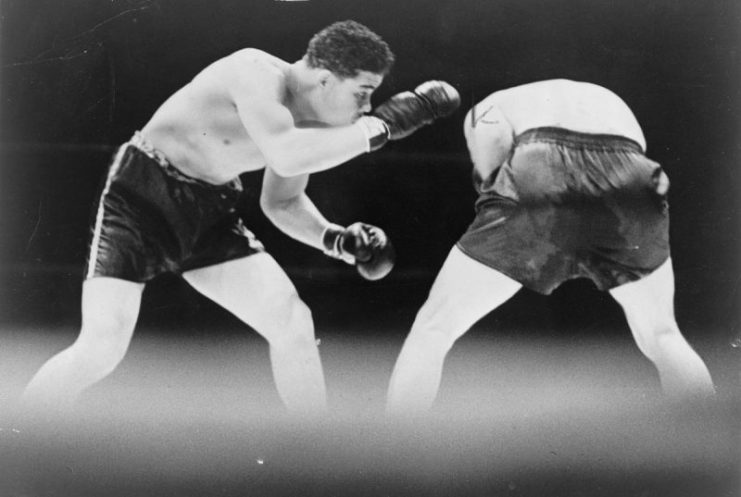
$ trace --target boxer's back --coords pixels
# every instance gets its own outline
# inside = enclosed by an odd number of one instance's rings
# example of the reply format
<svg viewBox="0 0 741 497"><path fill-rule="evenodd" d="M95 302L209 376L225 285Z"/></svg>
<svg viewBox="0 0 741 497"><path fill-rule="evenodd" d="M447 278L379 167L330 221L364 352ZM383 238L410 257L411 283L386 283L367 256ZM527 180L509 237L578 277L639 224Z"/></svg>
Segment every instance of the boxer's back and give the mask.
<svg viewBox="0 0 741 497"><path fill-rule="evenodd" d="M517 135L529 129L541 127L559 127L587 133L610 134L628 137L639 143L645 149L645 140L639 124L632 112L622 99L608 89L589 83L560 79L532 83L496 92L477 105L477 110L484 112L489 105L494 104L503 112L512 128L513 133Z"/></svg>

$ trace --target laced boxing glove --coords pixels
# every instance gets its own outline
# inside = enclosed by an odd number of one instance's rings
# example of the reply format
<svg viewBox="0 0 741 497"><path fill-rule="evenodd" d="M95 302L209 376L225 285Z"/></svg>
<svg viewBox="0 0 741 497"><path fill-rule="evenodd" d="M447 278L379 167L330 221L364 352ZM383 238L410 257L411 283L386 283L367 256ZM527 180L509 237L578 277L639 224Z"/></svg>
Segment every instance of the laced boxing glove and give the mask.
<svg viewBox="0 0 741 497"><path fill-rule="evenodd" d="M389 140L395 140L405 138L420 128L431 123L437 119L449 116L456 111L460 104L460 95L454 87L443 81L428 81L416 87L413 92L407 91L395 95L374 110L372 115L381 119L389 127Z"/></svg>
<svg viewBox="0 0 741 497"><path fill-rule="evenodd" d="M367 280L377 280L383 278L392 270L395 260L395 251L390 241L382 229L365 223L357 222L346 228L335 224L329 225L322 235L322 242L325 254L355 265L359 274Z"/></svg>
<svg viewBox="0 0 741 497"><path fill-rule="evenodd" d="M365 134L368 141L368 151L373 151L379 149L389 140L398 140L408 136L418 129L433 122L434 120L451 115L460 106L460 96L456 89L446 82L433 80L421 84L413 91L407 91L395 95L375 109L371 115L361 117L357 122Z"/></svg>

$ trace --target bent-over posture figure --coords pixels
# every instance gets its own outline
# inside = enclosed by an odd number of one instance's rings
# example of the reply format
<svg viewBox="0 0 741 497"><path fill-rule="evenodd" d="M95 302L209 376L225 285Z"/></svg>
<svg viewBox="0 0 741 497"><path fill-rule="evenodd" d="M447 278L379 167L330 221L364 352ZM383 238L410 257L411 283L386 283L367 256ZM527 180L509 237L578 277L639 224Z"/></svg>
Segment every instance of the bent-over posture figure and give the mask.
<svg viewBox="0 0 741 497"><path fill-rule="evenodd" d="M387 413L392 414L423 412L433 404L440 384L444 359L456 340L477 321L512 297L522 286L547 295L567 279L589 277L600 290L608 291L623 308L638 347L656 366L664 392L675 397L713 395L714 389L707 367L680 333L673 312L674 280L668 239L669 217L666 197L670 183L659 165L645 156L646 143L638 122L626 104L611 91L593 84L553 79L495 92L473 107L465 118L464 131L474 168L474 181L478 194L475 220L450 252L413 324L393 371L388 394Z"/></svg>

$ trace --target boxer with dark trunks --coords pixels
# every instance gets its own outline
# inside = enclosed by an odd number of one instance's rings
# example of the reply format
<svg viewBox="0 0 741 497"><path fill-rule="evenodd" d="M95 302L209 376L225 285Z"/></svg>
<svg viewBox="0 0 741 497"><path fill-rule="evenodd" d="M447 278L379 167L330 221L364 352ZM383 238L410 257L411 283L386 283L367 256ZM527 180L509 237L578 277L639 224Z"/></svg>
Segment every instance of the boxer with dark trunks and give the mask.
<svg viewBox="0 0 741 497"><path fill-rule="evenodd" d="M239 177L219 186L185 175L167 161L166 157L146 142L141 133L136 132L130 141L120 148L110 168L96 213L85 278L110 277L144 283L164 272L180 273L248 256L264 251L264 247L244 225L235 208L243 190Z"/></svg>
<svg viewBox="0 0 741 497"><path fill-rule="evenodd" d="M255 329L268 341L274 378L280 398L291 412L321 413L326 407L325 384L310 311L297 294L289 278L242 223L234 209L241 191L239 174L264 169L260 205L268 219L289 236L357 267L362 276L372 280L385 276L393 266L393 249L382 229L359 222L347 227L327 222L305 193L309 174L331 169L361 154L378 149L388 141L400 139L454 111L460 102L457 92L445 82L431 81L396 95L371 111L371 95L382 83L395 59L387 44L367 27L350 20L330 25L312 37L304 57L292 64L254 48L240 50L211 64L165 102L114 158L97 208L82 299L82 328L76 342L43 364L23 393L24 406L54 409L72 402L83 390L111 373L123 358L132 336L145 283L165 271L180 275L197 290Z"/></svg>
<svg viewBox="0 0 741 497"><path fill-rule="evenodd" d="M669 248L668 179L659 164L645 157L645 138L632 112L617 95L595 84L553 79L495 92L470 109L463 127L474 168L473 177L478 194L475 219L451 251L407 337L392 374L387 401L388 414L423 412L433 404L440 384L445 356L455 343L475 322L505 302L523 286L546 295L570 278L590 278L600 290L609 291L623 309L638 347L656 365L665 394L675 397L712 395L714 388L706 366L680 333L673 312L674 280Z"/></svg>

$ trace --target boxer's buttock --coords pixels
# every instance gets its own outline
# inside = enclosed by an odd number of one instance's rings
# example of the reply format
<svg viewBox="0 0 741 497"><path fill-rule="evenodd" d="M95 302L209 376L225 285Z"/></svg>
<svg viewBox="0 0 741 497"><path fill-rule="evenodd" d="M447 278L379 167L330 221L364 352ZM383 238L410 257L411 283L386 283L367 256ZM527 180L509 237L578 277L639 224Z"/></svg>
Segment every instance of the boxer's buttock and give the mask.
<svg viewBox="0 0 741 497"><path fill-rule="evenodd" d="M475 219L458 243L458 247L467 255L540 293L549 294L565 280L580 277L588 277L603 291L649 275L669 257L669 218L665 184L659 186L663 172L660 166L646 157L637 143L621 136L578 133L559 128L538 128L527 131L516 138L510 157L492 176L476 182L479 193Z"/></svg>

